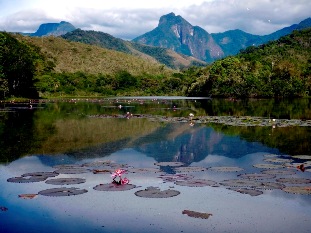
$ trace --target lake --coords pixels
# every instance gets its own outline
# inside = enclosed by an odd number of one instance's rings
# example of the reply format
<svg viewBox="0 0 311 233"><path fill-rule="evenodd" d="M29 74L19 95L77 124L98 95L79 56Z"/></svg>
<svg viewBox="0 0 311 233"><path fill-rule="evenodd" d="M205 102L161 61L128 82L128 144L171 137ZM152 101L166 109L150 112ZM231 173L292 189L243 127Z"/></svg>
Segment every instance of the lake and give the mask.
<svg viewBox="0 0 311 233"><path fill-rule="evenodd" d="M119 97L121 98L44 100L21 103L13 102L0 104L0 209L0 232L16 233L23 232L65 232L254 232L311 232L311 99L279 100L249 100L166 97ZM126 184L118 184L119 174ZM117 176L113 184L113 173ZM117 169L123 170L116 174Z"/></svg>

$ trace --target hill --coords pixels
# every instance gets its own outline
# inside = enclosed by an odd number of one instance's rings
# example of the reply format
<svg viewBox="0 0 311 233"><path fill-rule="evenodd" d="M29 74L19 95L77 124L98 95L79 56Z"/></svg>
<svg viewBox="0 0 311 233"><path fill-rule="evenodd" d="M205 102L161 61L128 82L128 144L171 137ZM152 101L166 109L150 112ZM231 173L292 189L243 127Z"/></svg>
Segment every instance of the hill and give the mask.
<svg viewBox="0 0 311 233"><path fill-rule="evenodd" d="M58 73L65 72L72 73L80 71L89 74L96 74L100 73L105 74L114 74L120 71L126 71L134 75L149 74L157 75L171 73L169 69L164 68L161 64L148 62L135 56L112 50L77 42L72 42L59 37L42 37L40 38L36 37L20 36L16 35L16 38L24 42L38 46L48 59L54 63L55 65L54 71Z"/></svg>
<svg viewBox="0 0 311 233"><path fill-rule="evenodd" d="M311 35L311 28L302 30L296 31L275 41L270 41L269 43L261 45L257 47L253 46L247 48L237 55L227 57L216 62L197 73L197 81L193 83L188 90L188 95L195 96L210 96L208 95L231 97L295 97L310 96L311 90L311 45L310 41Z"/></svg>
<svg viewBox="0 0 311 233"><path fill-rule="evenodd" d="M140 58L136 56L113 50L103 48L96 45L91 45L78 42L72 42L59 37L31 37L18 34L0 33L0 43L4 42L4 46L1 44L0 63L1 80L0 85L0 98L19 97L28 97L22 91L27 87L33 96L46 97L85 96L150 95L181 95L187 87L190 80L183 76L180 76L178 71L167 68L166 66L155 61L151 62ZM26 78L22 70L28 70L28 66L30 71ZM16 90L16 81L23 84ZM19 50L23 51L22 57L18 52Z"/></svg>
<svg viewBox="0 0 311 233"><path fill-rule="evenodd" d="M94 45L100 46L101 47L118 51L137 56L150 62L158 62L167 66L173 69L181 69L195 65L201 66L206 65L204 62L189 56L179 54L171 50L163 48L145 45L127 41L114 37L109 34L101 32L95 31L87 31L78 29L61 36L66 40L84 43Z"/></svg>

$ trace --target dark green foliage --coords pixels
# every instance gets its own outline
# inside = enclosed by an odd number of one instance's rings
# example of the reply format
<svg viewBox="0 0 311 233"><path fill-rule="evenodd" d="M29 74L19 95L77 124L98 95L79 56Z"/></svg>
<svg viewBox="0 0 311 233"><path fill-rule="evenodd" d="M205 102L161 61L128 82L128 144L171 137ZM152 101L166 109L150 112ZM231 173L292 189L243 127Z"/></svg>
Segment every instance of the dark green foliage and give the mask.
<svg viewBox="0 0 311 233"><path fill-rule="evenodd" d="M9 34L1 31L0 36L0 93L0 99L11 97L21 97L34 98L38 97L36 89L34 87L34 82L33 78L36 71L40 70L40 63L36 61L40 60L40 56L36 47L30 47L25 44L20 42Z"/></svg>
<svg viewBox="0 0 311 233"><path fill-rule="evenodd" d="M197 95L210 95L226 97L237 97L241 98L248 97L296 97L309 96L311 89L311 71L310 67L311 47L311 29L306 29L301 31L295 31L291 34L280 39L258 47L251 46L242 51L236 57L228 57L215 62L204 70L202 74L197 75L197 81L191 84L188 90L188 95L192 96Z"/></svg>

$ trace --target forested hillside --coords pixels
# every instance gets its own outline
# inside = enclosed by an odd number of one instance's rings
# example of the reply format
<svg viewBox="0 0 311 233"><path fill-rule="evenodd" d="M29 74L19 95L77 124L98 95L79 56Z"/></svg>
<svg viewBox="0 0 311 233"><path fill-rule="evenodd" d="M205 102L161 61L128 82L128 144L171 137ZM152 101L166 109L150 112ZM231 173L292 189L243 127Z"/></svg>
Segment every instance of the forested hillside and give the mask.
<svg viewBox="0 0 311 233"><path fill-rule="evenodd" d="M180 54L168 49L135 43L136 42L125 41L121 39L112 36L106 33L101 32L97 31L88 31L77 29L62 36L62 38L70 41L79 42L91 45L96 45L100 47L117 51L137 56L141 58L150 62L157 62L165 65L173 69L181 69L195 65L200 66L206 65L206 63L197 59L193 57L187 56Z"/></svg>
<svg viewBox="0 0 311 233"><path fill-rule="evenodd" d="M74 96L144 95L174 95L205 96L243 98L253 97L257 98L288 97L301 97L310 96L311 90L311 28L299 31L295 31L291 34L280 39L258 47L248 47L237 55L221 59L206 67L192 67L182 72L170 69L163 65L154 61L143 60L136 56L99 47L76 42L71 42L61 38L53 37L34 38L15 34L0 33L0 98L21 97L34 98L41 97ZM146 54L151 51L145 50Z"/></svg>
<svg viewBox="0 0 311 233"><path fill-rule="evenodd" d="M183 90L187 89L189 81L185 79L182 80L174 74L176 72L157 62L144 60L138 57L113 50L106 49L99 47L76 42L71 42L59 37L31 37L15 34L1 33L1 74L1 99L13 97L30 97L83 96L133 95L181 95ZM29 89L33 91L30 96Z"/></svg>
<svg viewBox="0 0 311 233"><path fill-rule="evenodd" d="M193 83L188 90L188 95L193 96L207 96L209 95L227 97L296 97L309 96L311 92L311 28L300 31L295 31L291 34L280 39L258 47L249 47L236 56L231 56L215 62L211 65L203 69L197 70L192 75L197 77L197 81Z"/></svg>

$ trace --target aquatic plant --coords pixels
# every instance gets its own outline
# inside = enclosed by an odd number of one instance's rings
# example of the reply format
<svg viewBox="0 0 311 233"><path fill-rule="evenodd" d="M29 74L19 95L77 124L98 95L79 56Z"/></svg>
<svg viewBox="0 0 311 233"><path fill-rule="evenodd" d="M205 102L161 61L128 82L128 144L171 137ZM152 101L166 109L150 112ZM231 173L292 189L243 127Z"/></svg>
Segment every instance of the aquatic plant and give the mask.
<svg viewBox="0 0 311 233"><path fill-rule="evenodd" d="M116 171L112 173L111 176L113 178L113 182L112 183L119 185L129 184L129 178L128 180L125 176L122 180L122 176L126 171L122 169L116 169L118 170L114 170ZM115 179L119 178L118 179L118 180Z"/></svg>

